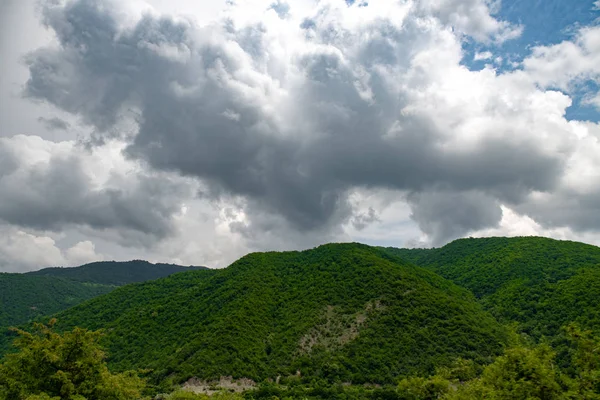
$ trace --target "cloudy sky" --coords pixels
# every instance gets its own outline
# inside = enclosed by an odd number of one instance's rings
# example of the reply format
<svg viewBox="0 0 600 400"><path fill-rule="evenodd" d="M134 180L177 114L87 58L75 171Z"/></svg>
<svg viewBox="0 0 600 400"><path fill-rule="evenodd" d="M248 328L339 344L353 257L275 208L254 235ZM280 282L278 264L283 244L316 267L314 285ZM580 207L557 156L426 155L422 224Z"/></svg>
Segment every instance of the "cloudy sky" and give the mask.
<svg viewBox="0 0 600 400"><path fill-rule="evenodd" d="M444 0L128 0L0 0L0 272L27 271L55 265L70 266L101 259L140 259L222 267L249 251L307 248L330 241L353 241L392 246L439 246L461 236L540 235L600 244L600 1Z"/></svg>

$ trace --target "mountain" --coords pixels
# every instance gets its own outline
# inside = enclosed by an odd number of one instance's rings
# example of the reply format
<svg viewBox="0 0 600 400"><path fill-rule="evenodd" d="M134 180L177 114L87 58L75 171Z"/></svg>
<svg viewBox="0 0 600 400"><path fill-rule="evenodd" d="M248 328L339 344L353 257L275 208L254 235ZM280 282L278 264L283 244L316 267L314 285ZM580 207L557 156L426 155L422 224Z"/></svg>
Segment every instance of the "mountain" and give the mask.
<svg viewBox="0 0 600 400"><path fill-rule="evenodd" d="M134 261L120 262L110 261L96 262L72 268L49 268L27 273L28 275L43 276L50 276L59 277L81 282L85 282L119 286L127 284L152 280L168 276L174 273L188 271L196 269L206 269L206 267L187 267L171 264L155 264L140 260L132 260Z"/></svg>
<svg viewBox="0 0 600 400"><path fill-rule="evenodd" d="M94 297L110 292L116 287L130 283L151 280L170 275L178 272L202 269L205 267L186 267L169 264L154 264L144 261L135 260L127 262L98 262L72 268L48 268L24 274L10 273L0 273L0 333L6 333L8 327L23 324L40 317L53 314L83 302Z"/></svg>
<svg viewBox="0 0 600 400"><path fill-rule="evenodd" d="M563 241L539 237L492 238L459 239L443 247L434 249L384 249L389 253L428 269L473 292L485 308L502 321L517 321L523 331L536 338L559 335L561 327L570 322L578 322L585 327L600 331L600 309L597 302L600 297L600 247L569 241Z"/></svg>
<svg viewBox="0 0 600 400"><path fill-rule="evenodd" d="M0 273L0 328L22 324L41 316L52 314L70 307L96 296L110 292L115 287L104 285L75 282L60 278L47 276L34 276L12 273Z"/></svg>
<svg viewBox="0 0 600 400"><path fill-rule="evenodd" d="M128 285L58 314L59 325L65 330L75 325L92 329L104 328L110 365L115 369L150 368L153 381L182 382L194 376L208 379L223 376L244 377L259 380L299 374L331 381L362 383L389 383L406 374L431 372L435 366L447 364L459 357L487 361L500 352L507 339L507 332L494 318L483 310L470 292L429 271L405 262L379 249L359 244L329 244L308 251L256 253L247 255L223 270L196 270L145 283Z"/></svg>

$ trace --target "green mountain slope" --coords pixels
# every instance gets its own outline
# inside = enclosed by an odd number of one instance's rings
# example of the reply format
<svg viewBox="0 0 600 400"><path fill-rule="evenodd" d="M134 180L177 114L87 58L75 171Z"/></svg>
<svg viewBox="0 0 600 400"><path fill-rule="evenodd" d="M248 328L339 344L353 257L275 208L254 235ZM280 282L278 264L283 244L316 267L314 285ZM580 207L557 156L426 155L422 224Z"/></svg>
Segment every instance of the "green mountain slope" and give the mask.
<svg viewBox="0 0 600 400"><path fill-rule="evenodd" d="M72 268L46 268L41 270L28 273L28 275L61 277L81 282L86 282L120 286L126 284L140 282L157 279L170 275L174 273L188 271L192 269L202 269L207 267L187 267L171 264L155 264L140 260L132 260L134 261L120 262L110 261L96 262Z"/></svg>
<svg viewBox="0 0 600 400"><path fill-rule="evenodd" d="M20 325L37 318L59 312L89 299L112 291L115 287L129 283L155 279L179 272L200 269L205 267L186 267L168 264L152 264L145 261L136 261L126 262L98 262L72 268L49 268L24 274L8 273L0 273L0 334L6 334L8 327ZM5 339L0 339L0 348L6 348L6 337L1 336Z"/></svg>
<svg viewBox="0 0 600 400"><path fill-rule="evenodd" d="M20 274L0 273L0 327L4 327L22 324L41 316L52 314L70 307L96 296L107 293L114 289L112 286L74 282L59 278L42 276L31 276Z"/></svg>
<svg viewBox="0 0 600 400"><path fill-rule="evenodd" d="M444 365L459 356L486 361L499 351L506 338L506 332L490 315L483 311L469 292L428 271L406 263L378 249L358 244L331 244L303 252L263 253L250 254L223 270L202 270L179 274L155 281L126 286L57 315L62 327L80 326L93 329L104 328L112 367L117 369L152 368L154 380L182 381L191 377L210 378L226 375L260 380L296 374L357 383L368 382L393 382L398 376L418 372L430 372L435 365Z"/></svg>
<svg viewBox="0 0 600 400"><path fill-rule="evenodd" d="M562 241L539 237L520 237L510 238L494 237L496 238L460 239L438 249L418 249L412 250L387 248L387 252L404 258L433 271L474 293L485 307L501 320L519 322L524 331L536 337L557 335L561 326L569 322L576 321L589 328L600 330L600 308L597 303L600 293L600 247L569 241Z"/></svg>

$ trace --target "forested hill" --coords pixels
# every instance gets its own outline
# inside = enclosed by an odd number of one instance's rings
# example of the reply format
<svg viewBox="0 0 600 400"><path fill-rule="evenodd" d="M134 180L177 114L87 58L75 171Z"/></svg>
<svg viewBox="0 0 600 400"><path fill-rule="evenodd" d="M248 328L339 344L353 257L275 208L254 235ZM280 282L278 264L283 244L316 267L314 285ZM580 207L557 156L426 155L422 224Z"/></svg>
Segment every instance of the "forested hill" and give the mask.
<svg viewBox="0 0 600 400"><path fill-rule="evenodd" d="M57 317L62 328L76 326L105 329L110 363L114 369L150 368L154 380L184 381L191 377L212 378L221 376L246 377L258 380L294 375L299 371L303 376L343 382L394 382L399 376L420 372L431 372L435 366L444 365L459 357L486 361L500 351L506 340L506 330L477 303L471 293L429 271L406 263L378 249L358 244L330 244L302 252L256 253L244 257L225 269L192 271L145 283L124 286L110 293L60 313Z"/></svg>
<svg viewBox="0 0 600 400"><path fill-rule="evenodd" d="M600 248L588 244L535 237L460 239L438 249L409 249L379 248L358 244L331 244L300 252L251 253L222 270L194 269L155 280L118 287L95 285L27 273L23 278L50 279L90 288L116 288L110 292L55 314L60 331L76 326L103 331L112 371L145 370L149 382L167 388L194 378L210 380L225 376L250 378L258 382L282 380L294 383L344 386L340 382L352 382L357 388L365 384L395 384L404 376L437 374L432 381L409 378L403 384L432 389L448 370L446 366L476 365L483 368L509 344L549 342L557 353L556 364L575 380L581 349L572 345L575 335L590 349L597 347L590 335L575 325L561 329L572 322L600 333ZM496 359L497 371L506 370L502 363L518 353L536 366L555 357L544 343L531 352L518 346ZM538 375L527 367L514 377ZM9 336L0 337L0 349L7 349ZM554 369L554 361L542 365L548 372ZM513 328L526 335L512 335Z"/></svg>
<svg viewBox="0 0 600 400"><path fill-rule="evenodd" d="M597 302L600 297L600 247L569 241L563 241L539 237L494 237L460 239L436 249L401 249L387 248L386 251L435 272L459 285L471 290L486 308L503 321L517 321L524 331L536 337L557 335L562 325L575 321L591 329L600 330L600 309Z"/></svg>
<svg viewBox="0 0 600 400"><path fill-rule="evenodd" d="M141 282L165 277L174 273L194 270L197 269L206 269L206 267L196 267L192 266L188 267L172 264L155 264L141 260L132 260L134 261L120 262L110 261L96 262L72 268L47 268L29 273L26 275L49 276L59 277L81 282L85 282L119 286L131 283Z"/></svg>
<svg viewBox="0 0 600 400"><path fill-rule="evenodd" d="M169 264L154 264L144 261L135 261L125 262L98 262L71 268L48 268L24 274L12 273L0 273L0 334L6 333L8 327L23 324L40 317L56 313L92 298L111 291L117 286L160 278L179 272L202 269L205 267L186 267Z"/></svg>
<svg viewBox="0 0 600 400"><path fill-rule="evenodd" d="M70 307L96 296L110 292L115 287L104 285L75 282L56 277L38 276L31 276L13 273L0 273L0 327L6 327L21 324L41 316L52 314Z"/></svg>

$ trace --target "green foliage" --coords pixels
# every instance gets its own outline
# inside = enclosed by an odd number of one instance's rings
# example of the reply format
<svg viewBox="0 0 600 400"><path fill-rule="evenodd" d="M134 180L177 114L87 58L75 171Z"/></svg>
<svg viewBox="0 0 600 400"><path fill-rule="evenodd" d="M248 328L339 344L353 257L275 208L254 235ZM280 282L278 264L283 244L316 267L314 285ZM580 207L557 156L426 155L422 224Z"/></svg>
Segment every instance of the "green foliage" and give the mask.
<svg viewBox="0 0 600 400"><path fill-rule="evenodd" d="M570 324L564 328L569 344L570 356L572 360L570 367L567 372L569 383L571 387L572 398L591 399L600 399L600 339L594 336L591 331L582 329L576 324Z"/></svg>
<svg viewBox="0 0 600 400"><path fill-rule="evenodd" d="M594 267L600 264L600 248L582 243L538 237L494 237L490 238L477 238L459 239L437 249L415 249L411 250L388 248L386 251L432 270L460 285L469 289L479 298L494 294L508 283L517 281L542 282L554 282L571 277L584 267Z"/></svg>
<svg viewBox="0 0 600 400"><path fill-rule="evenodd" d="M203 267L185 267L168 264L153 264L143 261L132 261L128 262L99 262L73 268L49 268L24 274L0 273L0 354L4 353L10 349L10 343L14 336L8 332L8 326L19 326L38 319L43 316L51 315L113 290L115 286L155 279L173 274L178 272L195 270Z"/></svg>
<svg viewBox="0 0 600 400"><path fill-rule="evenodd" d="M224 391L218 391L209 395L207 394L196 394L189 391L181 390L177 390L164 398L164 400L241 400L245 397L241 394Z"/></svg>
<svg viewBox="0 0 600 400"><path fill-rule="evenodd" d="M401 380L398 386L398 391L401 399L406 400L433 400L438 398L451 390L451 382L440 376L436 375L428 378L418 377L412 377Z"/></svg>
<svg viewBox="0 0 600 400"><path fill-rule="evenodd" d="M366 385L351 385L338 383L334 384L321 380L316 379L305 383L300 383L281 385L270 383L261 384L258 389L246 392L243 394L246 399L267 400L281 399L283 400L304 399L309 400L328 399L351 400L400 400L401 398L394 386L386 385L382 386Z"/></svg>
<svg viewBox="0 0 600 400"><path fill-rule="evenodd" d="M38 276L31 276L19 274L0 273L0 327L3 335L7 328L1 328L25 323L41 316L55 313L94 297L110 292L115 287L95 284L87 284L54 277Z"/></svg>
<svg viewBox="0 0 600 400"><path fill-rule="evenodd" d="M132 260L134 261L120 262L110 261L96 262L72 268L47 268L40 270L27 273L26 275L45 276L50 276L59 277L75 281L117 286L157 279L168 276L174 273L183 272L199 269L205 269L205 267L187 267L171 264L154 264L141 260Z"/></svg>
<svg viewBox="0 0 600 400"><path fill-rule="evenodd" d="M568 339L572 367L568 370L560 369L556 362L555 353L549 345L544 343L532 346L523 343L512 346L479 373L472 363L461 360L453 367L439 369L436 374L427 378L416 376L401 380L398 386L398 394L400 399L423 400L435 399L456 400L483 399L504 400L520 399L541 400L600 399L600 354L600 340L592 335L590 331L584 331L576 325L571 324L565 328Z"/></svg>
<svg viewBox="0 0 600 400"><path fill-rule="evenodd" d="M457 356L487 362L500 352L506 340L506 331L490 315L483 311L469 292L430 272L406 263L378 249L358 244L330 244L305 252L255 253L242 258L222 271L193 271L141 284L130 285L59 314L62 328L81 326L91 329L106 328L106 343L111 355L109 362L114 369L151 368L154 382L180 382L196 376L205 380L230 375L236 378L245 377L260 381L270 378L295 376L298 370L302 380L321 379L327 382L392 383L400 376L434 371L435 366L449 364Z"/></svg>
<svg viewBox="0 0 600 400"><path fill-rule="evenodd" d="M556 362L554 350L546 343L534 345L523 338L511 338L515 343L505 350L503 354L487 365L479 365L470 360L458 359L451 365L437 368L435 374L430 376L416 375L401 379L394 393L386 388L374 389L363 386L332 385L325 382L314 381L309 385L290 385L284 387L272 384L261 386L258 390L246 393L246 398L259 399L277 398L340 399L463 400L481 399L502 400L524 399L531 400L600 400L600 340L589 331L583 330L575 324L571 324L563 329L568 340L569 357L572 358L569 369L561 369Z"/></svg>
<svg viewBox="0 0 600 400"><path fill-rule="evenodd" d="M36 324L34 333L17 330L19 336L14 343L19 351L6 356L0 367L0 400L7 400L122 400L139 399L145 383L133 373L111 374L104 361L105 356L98 344L100 333L78 328L60 335L52 330L54 319L48 325Z"/></svg>
<svg viewBox="0 0 600 400"><path fill-rule="evenodd" d="M494 393L493 398L504 399L560 399L564 390L561 384L558 369L554 363L554 353L549 346L542 344L531 349L524 347L518 347L507 350L503 356L497 358L494 363L485 368L482 377L473 384L475 388L482 389L483 393L487 392Z"/></svg>
<svg viewBox="0 0 600 400"><path fill-rule="evenodd" d="M530 399L551 400L566 399L565 394L569 392L569 387L554 362L554 353L548 345L539 345L532 348L518 346L507 349L504 355L500 356L491 364L485 367L481 376L466 381L450 376L446 373L439 373L428 378L414 377L404 379L397 385L400 398L410 400L454 399L455 400L483 398L488 399Z"/></svg>
<svg viewBox="0 0 600 400"><path fill-rule="evenodd" d="M252 253L223 270L194 270L150 282L124 286L59 314L60 330L82 326L88 329L104 328L107 334L103 339L112 356L107 360L113 371L148 368L156 390L172 387L192 377L209 380L229 375L235 378L252 378L259 383L256 389L240 394L223 391L215 393L210 399L600 399L600 340L588 328L600 329L600 248L541 238L507 238L461 239L439 249L381 249L357 244L329 244L306 252ZM126 399L139 394L141 381L131 373L111 374L103 363L59 363L70 348L90 343L85 360L103 359L96 345L101 337L96 333L76 328L61 335L37 324L37 331L19 334L20 347L29 349L8 357L0 369L0 399ZM163 396L164 400L196 400L210 397L180 390ZM75 376L95 376L91 387L105 398L83 393ZM129 388L125 395L109 393L107 388ZM519 330L503 326L490 313Z"/></svg>
<svg viewBox="0 0 600 400"><path fill-rule="evenodd" d="M428 377L414 376L408 377L400 380L397 388L398 394L398 398L404 400L431 400L440 398L453 392L459 384L475 379L481 373L481 367L471 360L467 360L460 358L454 361L452 365L445 367L437 367L436 374Z"/></svg>
<svg viewBox="0 0 600 400"><path fill-rule="evenodd" d="M166 399L171 400L199 400L203 398L204 396L190 392L190 391L179 390L169 395Z"/></svg>
<svg viewBox="0 0 600 400"><path fill-rule="evenodd" d="M507 238L497 238L459 239L439 249L384 249L390 254L402 257L437 273L459 285L472 291L486 309L503 322L517 321L522 331L537 339L543 336L556 337L560 335L560 327L574 321L592 330L600 330L600 310L597 306L597 300L600 296L600 248L581 243L536 237L523 237Z"/></svg>

